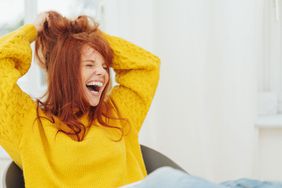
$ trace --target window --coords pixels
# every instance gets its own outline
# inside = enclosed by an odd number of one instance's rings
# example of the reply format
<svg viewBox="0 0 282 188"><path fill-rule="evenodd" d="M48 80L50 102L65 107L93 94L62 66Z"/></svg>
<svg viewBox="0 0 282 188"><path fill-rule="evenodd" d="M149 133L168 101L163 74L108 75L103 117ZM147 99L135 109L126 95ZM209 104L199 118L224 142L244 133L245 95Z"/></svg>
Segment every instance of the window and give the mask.
<svg viewBox="0 0 282 188"><path fill-rule="evenodd" d="M0 1L0 5L1 9L0 14L0 34L1 36L17 28L21 25L23 25L24 21L23 17L24 13L24 1L20 0L12 0L10 1ZM13 9L9 8L11 7L15 7Z"/></svg>
<svg viewBox="0 0 282 188"><path fill-rule="evenodd" d="M282 115L282 58L281 54L282 50L282 30L281 26L282 20L281 14L282 6L282 2L279 0L264 0L263 23L263 30L262 34L263 38L262 44L262 60L260 63L258 71L259 75L259 82L258 86L259 94L259 115Z"/></svg>

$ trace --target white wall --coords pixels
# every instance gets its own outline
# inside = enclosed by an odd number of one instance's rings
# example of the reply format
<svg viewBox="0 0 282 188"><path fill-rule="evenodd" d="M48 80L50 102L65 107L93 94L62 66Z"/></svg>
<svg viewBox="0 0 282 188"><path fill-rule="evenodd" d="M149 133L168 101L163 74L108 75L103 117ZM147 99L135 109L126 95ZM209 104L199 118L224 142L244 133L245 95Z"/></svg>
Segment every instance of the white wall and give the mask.
<svg viewBox="0 0 282 188"><path fill-rule="evenodd" d="M282 176L281 172L282 164L281 160L282 158L282 152L281 148L282 142L282 129L272 128L270 129L264 128L259 131L259 146L257 154L258 154L258 158L259 164L258 162L255 176L261 179L274 180L280 180L281 182Z"/></svg>
<svg viewBox="0 0 282 188"><path fill-rule="evenodd" d="M179 0L174 2L168 1L159 1L157 8L157 42L163 61L163 73L159 93L159 113L167 119L159 118L159 129L164 128L166 134L159 134L160 139L174 141L169 144L160 144L160 148L173 154L191 173L219 180L224 180L232 178L247 177L252 175L252 169L254 129L256 84L255 79L255 63L256 59L255 48L255 1L226 1L222 0L212 1L183 1ZM175 82L179 88L174 90L169 89ZM169 10L174 12L167 14ZM184 144L186 149L181 148Z"/></svg>

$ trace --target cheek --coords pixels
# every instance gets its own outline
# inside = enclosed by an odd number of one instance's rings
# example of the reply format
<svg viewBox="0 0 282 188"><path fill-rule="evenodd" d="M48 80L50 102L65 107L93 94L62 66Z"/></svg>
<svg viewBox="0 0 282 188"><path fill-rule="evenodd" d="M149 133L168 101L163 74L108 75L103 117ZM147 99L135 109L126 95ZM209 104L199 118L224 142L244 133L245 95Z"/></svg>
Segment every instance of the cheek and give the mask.
<svg viewBox="0 0 282 188"><path fill-rule="evenodd" d="M106 72L105 77L107 84L109 81L110 77L109 73Z"/></svg>
<svg viewBox="0 0 282 188"><path fill-rule="evenodd" d="M91 74L91 71L87 70L88 69L83 69L81 72L81 77L83 82L85 82Z"/></svg>

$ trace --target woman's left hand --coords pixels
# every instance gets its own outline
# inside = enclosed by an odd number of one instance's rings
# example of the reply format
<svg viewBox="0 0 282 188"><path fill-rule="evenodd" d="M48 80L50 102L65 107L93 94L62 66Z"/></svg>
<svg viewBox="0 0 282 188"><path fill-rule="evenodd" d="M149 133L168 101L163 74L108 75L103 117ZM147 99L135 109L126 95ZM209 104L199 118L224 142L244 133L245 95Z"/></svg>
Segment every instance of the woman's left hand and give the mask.
<svg viewBox="0 0 282 188"><path fill-rule="evenodd" d="M41 13L37 16L37 17L34 22L34 25L37 31L38 32L42 31L44 26L44 22L47 21L48 23L48 19L49 13L47 12L43 12Z"/></svg>

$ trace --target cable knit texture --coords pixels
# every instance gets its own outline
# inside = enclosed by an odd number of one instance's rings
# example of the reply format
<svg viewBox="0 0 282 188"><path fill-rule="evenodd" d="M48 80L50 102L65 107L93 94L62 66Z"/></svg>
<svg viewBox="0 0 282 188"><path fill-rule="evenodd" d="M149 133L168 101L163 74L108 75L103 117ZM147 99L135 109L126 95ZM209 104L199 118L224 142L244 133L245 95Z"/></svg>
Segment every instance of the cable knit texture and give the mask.
<svg viewBox="0 0 282 188"><path fill-rule="evenodd" d="M17 86L17 80L26 73L30 66L32 54L30 43L36 39L36 31L34 25L25 25L16 31L0 38L0 144L17 164L23 169L26 188L39 187L77 188L100 187L106 188L116 187L143 179L146 174L146 172L138 140L138 134L149 108L156 89L159 78L159 58L141 48L122 39L105 34L105 39L107 40L114 51L114 59L113 68L116 74L116 82L119 84L112 89L110 96L120 115L127 118L131 127L129 134L124 136L122 140L118 142L114 142L110 136L116 134L108 128L102 127L96 120L91 126L83 141L79 142L62 133L56 135L57 131L56 126L50 121L42 119L42 127L35 121L36 117L36 104L32 99ZM56 119L55 123L63 123Z"/></svg>

